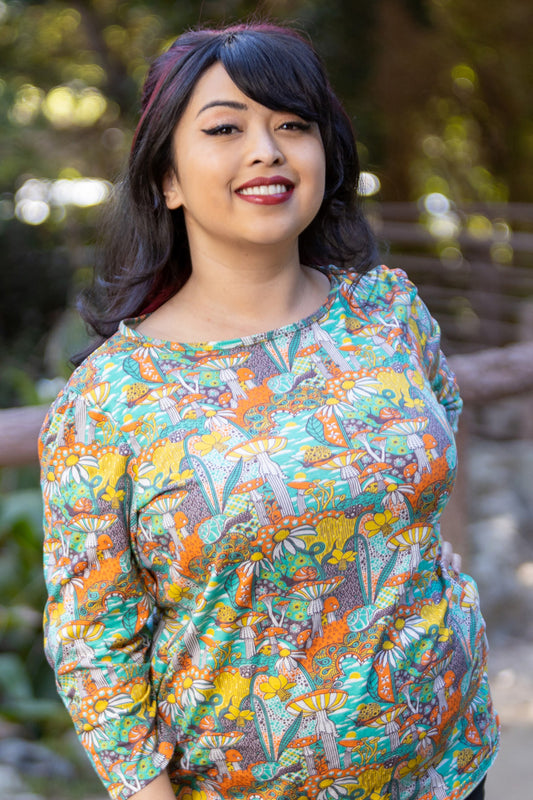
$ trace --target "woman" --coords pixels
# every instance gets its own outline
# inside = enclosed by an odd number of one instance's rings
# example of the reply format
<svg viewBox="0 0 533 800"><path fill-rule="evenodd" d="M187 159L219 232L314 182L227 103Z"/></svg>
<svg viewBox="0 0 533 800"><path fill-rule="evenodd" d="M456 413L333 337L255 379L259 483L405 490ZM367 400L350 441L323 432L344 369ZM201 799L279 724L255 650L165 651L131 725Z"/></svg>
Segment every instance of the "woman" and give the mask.
<svg viewBox="0 0 533 800"><path fill-rule="evenodd" d="M475 798L497 748L498 733L486 677L484 628L472 579L452 574L442 563L438 520L453 483L456 455L452 432L462 403L439 346L439 330L403 272L372 267L373 242L357 205L358 164L352 131L312 48L296 32L267 25L241 25L223 30L188 32L155 62L147 78L128 174L116 202L116 233L92 308L84 312L104 342L79 367L49 413L41 436L46 528L47 653L79 735L112 798L143 800L234 798Z"/></svg>

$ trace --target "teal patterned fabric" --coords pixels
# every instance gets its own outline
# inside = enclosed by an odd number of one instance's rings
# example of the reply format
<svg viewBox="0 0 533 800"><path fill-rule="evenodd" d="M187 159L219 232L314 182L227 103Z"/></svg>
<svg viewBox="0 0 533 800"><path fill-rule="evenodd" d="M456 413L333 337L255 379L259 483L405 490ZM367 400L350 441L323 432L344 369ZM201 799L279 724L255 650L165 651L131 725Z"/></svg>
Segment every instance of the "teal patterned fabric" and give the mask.
<svg viewBox="0 0 533 800"><path fill-rule="evenodd" d="M484 776L497 750L498 728L487 681L485 632L474 581L441 568L439 519L452 487L457 462L453 433L462 402L439 345L439 329L403 272L380 266L363 277L328 267L331 288L326 304L309 318L268 333L225 342L182 345L148 338L135 330L137 320L128 321L79 368L52 407L42 431L42 481L45 504L45 563L49 598L46 611L46 651L82 743L112 798L127 799L167 767L180 800L336 799L447 800L464 798Z"/></svg>

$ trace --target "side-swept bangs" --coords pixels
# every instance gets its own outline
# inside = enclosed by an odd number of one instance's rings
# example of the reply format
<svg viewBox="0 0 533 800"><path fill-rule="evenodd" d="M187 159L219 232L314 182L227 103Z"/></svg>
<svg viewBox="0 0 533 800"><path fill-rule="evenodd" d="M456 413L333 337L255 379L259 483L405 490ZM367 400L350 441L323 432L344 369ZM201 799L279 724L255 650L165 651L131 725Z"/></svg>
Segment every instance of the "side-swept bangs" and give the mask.
<svg viewBox="0 0 533 800"><path fill-rule="evenodd" d="M263 31L248 30L231 37L220 47L218 58L234 82L242 92L253 100L273 110L288 111L295 113L308 121L320 122L328 103L328 95L322 68L314 51L298 36L287 32L279 33L267 28Z"/></svg>

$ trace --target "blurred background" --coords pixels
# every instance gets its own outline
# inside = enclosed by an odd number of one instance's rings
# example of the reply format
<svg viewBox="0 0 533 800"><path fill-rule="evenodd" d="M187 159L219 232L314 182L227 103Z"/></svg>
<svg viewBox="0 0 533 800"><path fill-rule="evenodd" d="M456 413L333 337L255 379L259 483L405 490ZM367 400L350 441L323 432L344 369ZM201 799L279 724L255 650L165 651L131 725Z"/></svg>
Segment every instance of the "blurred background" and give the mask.
<svg viewBox="0 0 533 800"><path fill-rule="evenodd" d="M74 310L76 294L90 279L103 203L126 160L138 112L139 91L149 62L188 26L228 23L255 13L292 24L311 35L357 131L363 175L359 187L386 262L406 270L442 327L444 347L457 371L466 402L459 440L463 469L444 528L478 582L492 647L491 677L504 731L502 754L492 774L486 800L529 797L533 740L533 91L533 6L530 0L283 0L188 0L161 2L0 0L0 569L0 800L102 798L103 794L79 750L42 652L41 510L34 440L45 410L70 373L69 356L83 347L87 335Z"/></svg>

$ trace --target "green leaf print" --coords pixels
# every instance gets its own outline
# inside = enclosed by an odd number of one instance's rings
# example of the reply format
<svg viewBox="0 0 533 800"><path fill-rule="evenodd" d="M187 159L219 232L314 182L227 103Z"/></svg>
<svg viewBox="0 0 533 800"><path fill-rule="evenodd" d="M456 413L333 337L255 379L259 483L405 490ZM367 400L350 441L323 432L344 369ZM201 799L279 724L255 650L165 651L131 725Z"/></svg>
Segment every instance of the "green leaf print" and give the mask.
<svg viewBox="0 0 533 800"><path fill-rule="evenodd" d="M370 601L370 597L372 592L371 571L368 544L366 538L360 534L356 534L355 537L357 544L358 556L356 560L356 564L364 604L368 604ZM366 565L366 582L363 578L363 574L361 568L361 549L363 552Z"/></svg>
<svg viewBox="0 0 533 800"><path fill-rule="evenodd" d="M391 574L398 558L399 551L400 550L396 549L384 568L381 572L378 579L375 590L373 599L375 600L379 594L385 583Z"/></svg>
<svg viewBox="0 0 533 800"><path fill-rule="evenodd" d="M300 726L302 718L302 714L300 713L285 732L280 742L278 749L278 759L291 742L295 736Z"/></svg>
<svg viewBox="0 0 533 800"><path fill-rule="evenodd" d="M190 454L188 441L185 439L183 444L186 457L189 467L197 473L198 479L197 484L200 489L211 514L215 516L220 513L220 509L214 485L211 477L208 471L204 467L202 460Z"/></svg>
<svg viewBox="0 0 533 800"><path fill-rule="evenodd" d="M288 358L289 366L292 370L294 359L298 350L300 346L301 336L301 331L297 330L293 336L288 350Z"/></svg>
<svg viewBox="0 0 533 800"><path fill-rule="evenodd" d="M324 435L324 428L322 423L314 415L310 417L306 426L306 430L314 440L323 445L328 446L330 444L327 440Z"/></svg>
<svg viewBox="0 0 533 800"><path fill-rule="evenodd" d="M237 462L224 486L222 501L222 508L224 509L231 493L239 481L243 468L243 461L241 457Z"/></svg>
<svg viewBox="0 0 533 800"><path fill-rule="evenodd" d="M269 722L267 710L264 703L261 698L254 694L252 685L251 687L250 702L251 709L254 713L254 722L262 748L268 760L273 762L276 758L275 749L270 722Z"/></svg>

